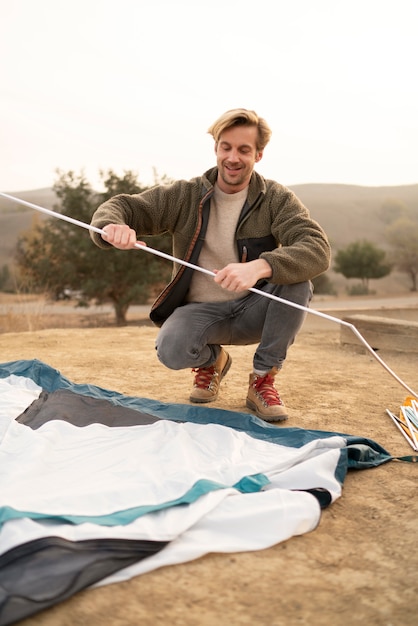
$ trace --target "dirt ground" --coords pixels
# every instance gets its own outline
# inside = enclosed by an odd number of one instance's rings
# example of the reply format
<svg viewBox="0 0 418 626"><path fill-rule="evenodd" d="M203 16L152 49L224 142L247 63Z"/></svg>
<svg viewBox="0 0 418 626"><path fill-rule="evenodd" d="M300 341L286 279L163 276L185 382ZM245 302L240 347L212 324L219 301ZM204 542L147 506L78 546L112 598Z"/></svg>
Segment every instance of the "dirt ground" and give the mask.
<svg viewBox="0 0 418 626"><path fill-rule="evenodd" d="M344 485L342 497L323 513L319 526L312 532L262 551L230 555L212 554L193 562L167 567L122 583L82 592L65 602L19 623L23 626L153 626L161 624L173 626L251 625L260 626L345 626L349 624L366 624L370 626L408 626L417 623L418 599L418 529L417 464L394 461L377 468L349 473ZM341 345L338 325L318 330L307 321L290 352L279 381L279 388L289 409L290 419L285 425L312 429L329 430L373 438L395 456L414 453L385 413L386 407L396 413L408 393L369 353L358 353ZM60 370L62 374L77 383L91 383L120 392L170 402L187 402L192 380L190 371L171 372L158 363L154 349L156 329L141 317L124 328L100 327L108 321L75 315L37 320L40 329L22 333L17 318L0 319L0 361L37 358ZM223 382L220 397L212 406L243 412L253 347L233 347L229 349L234 362ZM379 355L412 389L418 389L418 354L391 353ZM21 332L9 332L14 325Z"/></svg>

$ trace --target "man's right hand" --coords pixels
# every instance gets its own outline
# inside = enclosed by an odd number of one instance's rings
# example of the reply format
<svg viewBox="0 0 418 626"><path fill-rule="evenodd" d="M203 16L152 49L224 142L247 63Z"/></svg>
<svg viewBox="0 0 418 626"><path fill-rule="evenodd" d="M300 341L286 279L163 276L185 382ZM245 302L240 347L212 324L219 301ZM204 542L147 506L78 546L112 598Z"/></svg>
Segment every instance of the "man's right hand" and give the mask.
<svg viewBox="0 0 418 626"><path fill-rule="evenodd" d="M136 243L146 246L145 242L141 241L137 241L136 232L127 225L113 224L108 224L103 229L104 233L102 235L103 239L115 247L122 250L126 250L134 248Z"/></svg>

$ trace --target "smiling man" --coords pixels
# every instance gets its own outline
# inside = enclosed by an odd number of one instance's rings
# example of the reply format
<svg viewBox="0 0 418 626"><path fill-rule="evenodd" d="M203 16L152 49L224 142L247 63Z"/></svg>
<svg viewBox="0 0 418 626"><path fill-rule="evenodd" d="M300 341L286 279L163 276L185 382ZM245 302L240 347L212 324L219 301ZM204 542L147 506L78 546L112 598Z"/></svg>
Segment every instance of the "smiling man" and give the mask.
<svg viewBox="0 0 418 626"><path fill-rule="evenodd" d="M217 157L218 175L218 179L217 183L223 192L231 194L242 190L248 186L255 164L261 160L263 154L263 150L258 148L258 136L257 127L253 126L235 126L224 131L215 145L215 153ZM212 132L216 132L215 128Z"/></svg>
<svg viewBox="0 0 418 626"><path fill-rule="evenodd" d="M217 165L198 177L152 188L140 194L115 196L100 206L93 216L92 225L105 231L104 235L91 232L94 243L104 248L132 249L139 237L171 232L174 256L212 271L212 276L175 263L171 280L152 306L150 317L160 329L156 342L157 356L170 369L191 369L195 377L189 401L197 403L211 402L218 397L221 381L231 366L231 357L223 346L256 344L251 371L246 381L246 406L265 421L284 421L287 417L287 411L275 385L275 377L283 366L289 349L302 325L306 312L248 290L253 287L305 307L309 305L312 294L311 279L327 270L330 262L330 247L324 231L310 216L309 211L291 191L277 182L265 179L253 169L260 161L271 136L271 131L265 120L249 109L234 109L223 114L208 130L214 139Z"/></svg>

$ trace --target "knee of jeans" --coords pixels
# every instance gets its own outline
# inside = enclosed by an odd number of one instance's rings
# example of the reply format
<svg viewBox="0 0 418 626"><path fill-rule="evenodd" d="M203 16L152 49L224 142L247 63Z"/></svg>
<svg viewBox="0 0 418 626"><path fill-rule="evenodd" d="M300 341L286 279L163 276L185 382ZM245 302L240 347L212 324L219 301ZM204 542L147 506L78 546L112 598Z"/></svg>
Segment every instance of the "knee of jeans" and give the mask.
<svg viewBox="0 0 418 626"><path fill-rule="evenodd" d="M155 346L158 358L161 363L170 369L178 370L190 367L190 359L187 355L185 344L184 342L180 341L177 334L167 334L157 338Z"/></svg>
<svg viewBox="0 0 418 626"><path fill-rule="evenodd" d="M286 285L281 286L280 296L284 298L299 304L305 307L311 301L313 294L313 286L310 280L304 282Z"/></svg>

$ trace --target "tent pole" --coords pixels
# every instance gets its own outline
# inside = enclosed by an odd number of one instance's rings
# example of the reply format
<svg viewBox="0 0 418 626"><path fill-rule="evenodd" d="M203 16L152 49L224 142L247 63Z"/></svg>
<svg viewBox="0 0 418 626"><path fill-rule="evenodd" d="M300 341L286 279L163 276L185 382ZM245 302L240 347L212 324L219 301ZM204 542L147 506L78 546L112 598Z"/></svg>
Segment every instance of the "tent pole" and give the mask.
<svg viewBox="0 0 418 626"><path fill-rule="evenodd" d="M397 382L407 390L413 397L418 398L418 394L411 389L376 353L370 345L364 338L354 325L343 320L309 308L268 293L253 287L248 290L250 291L287 305L304 311L312 315L316 315L335 323L348 327L357 337L370 353ZM43 213L52 217L57 218L83 228L104 235L105 231L86 223L32 203L15 197L5 193L0 192L0 196ZM135 248L145 251L211 276L216 276L213 272L150 247L136 242Z"/></svg>

